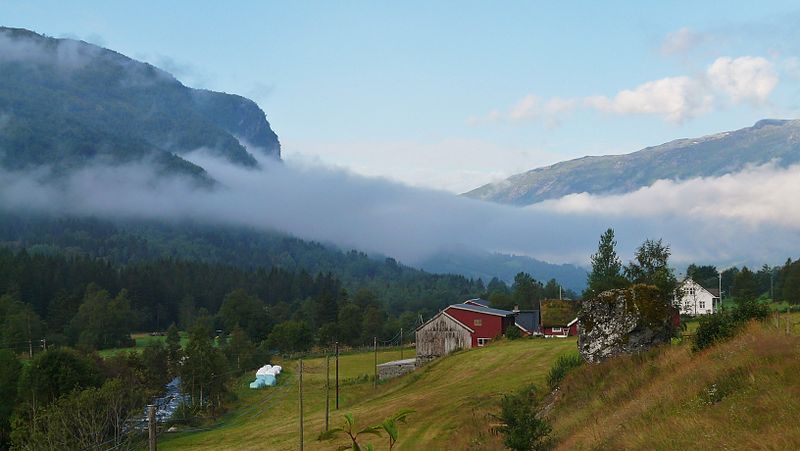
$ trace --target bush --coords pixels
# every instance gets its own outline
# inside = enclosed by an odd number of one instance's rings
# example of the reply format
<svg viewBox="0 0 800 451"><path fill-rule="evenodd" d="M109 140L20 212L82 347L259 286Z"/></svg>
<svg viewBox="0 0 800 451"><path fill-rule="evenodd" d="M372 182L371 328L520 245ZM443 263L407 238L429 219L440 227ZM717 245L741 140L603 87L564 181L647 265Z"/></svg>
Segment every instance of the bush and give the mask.
<svg viewBox="0 0 800 451"><path fill-rule="evenodd" d="M747 300L745 301L740 301L737 306L733 311L733 318L738 323L743 323L752 319L756 319L762 321L767 319L770 314L770 309L768 304L753 300Z"/></svg>
<svg viewBox="0 0 800 451"><path fill-rule="evenodd" d="M734 336L742 324L754 319L762 321L768 318L770 311L767 304L753 300L741 301L735 308L730 311L723 309L718 312L711 315L706 315L701 317L695 335L693 347L694 352L707 348L717 342L725 340Z"/></svg>
<svg viewBox="0 0 800 451"><path fill-rule="evenodd" d="M535 386L531 386L513 394L505 395L501 401L501 413L495 417L503 423L497 429L504 435L503 444L511 450L542 450L550 448L551 440L549 436L552 429L548 422L537 417L538 403Z"/></svg>
<svg viewBox="0 0 800 451"><path fill-rule="evenodd" d="M555 389L562 380L563 380L567 373L583 364L583 359L578 353L571 353L569 354L563 355L558 358L549 372L547 378L548 385L551 390Z"/></svg>
<svg viewBox="0 0 800 451"><path fill-rule="evenodd" d="M507 329L505 333L505 337L510 340L515 340L521 338L522 338L522 333L519 327L513 326L512 326Z"/></svg>

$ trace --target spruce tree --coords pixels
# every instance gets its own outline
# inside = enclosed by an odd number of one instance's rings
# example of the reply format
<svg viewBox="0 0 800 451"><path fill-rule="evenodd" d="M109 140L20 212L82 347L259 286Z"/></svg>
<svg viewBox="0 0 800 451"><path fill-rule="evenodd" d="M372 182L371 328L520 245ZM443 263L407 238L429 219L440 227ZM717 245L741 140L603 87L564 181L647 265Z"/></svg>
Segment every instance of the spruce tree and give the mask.
<svg viewBox="0 0 800 451"><path fill-rule="evenodd" d="M627 284L622 274L622 265L621 261L617 255L615 248L617 243L614 238L614 230L610 227L601 237L599 243L597 252L591 256L592 268L587 281L587 288L582 296L585 298L595 296L604 291L616 288L622 288Z"/></svg>

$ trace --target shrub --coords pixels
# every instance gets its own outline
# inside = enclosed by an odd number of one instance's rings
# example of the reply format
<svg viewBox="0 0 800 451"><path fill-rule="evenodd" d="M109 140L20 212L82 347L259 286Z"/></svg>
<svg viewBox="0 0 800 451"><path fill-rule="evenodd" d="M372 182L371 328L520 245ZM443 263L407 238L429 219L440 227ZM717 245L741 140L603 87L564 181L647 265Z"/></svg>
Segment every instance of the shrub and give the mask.
<svg viewBox="0 0 800 451"><path fill-rule="evenodd" d="M698 326L696 330L693 346L693 350L697 351L707 348L715 343L729 338L734 335L737 325L732 315L725 309L711 315L706 315L700 318Z"/></svg>
<svg viewBox="0 0 800 451"><path fill-rule="evenodd" d="M717 342L733 337L741 325L753 319L764 321L770 314L769 306L764 303L753 300L748 301L741 301L735 308L730 311L723 309L718 312L711 315L706 315L701 317L695 335L693 350L698 351L706 348Z"/></svg>
<svg viewBox="0 0 800 451"><path fill-rule="evenodd" d="M550 448L551 440L549 436L552 429L547 421L537 417L538 403L535 386L531 386L513 394L505 395L501 401L501 413L495 417L503 423L497 429L504 435L503 444L511 450L542 450Z"/></svg>
<svg viewBox="0 0 800 451"><path fill-rule="evenodd" d="M769 305L765 303L754 300L746 300L744 301L740 301L737 306L733 311L733 318L738 323L743 323L752 319L756 319L762 321L768 318L770 311Z"/></svg>
<svg viewBox="0 0 800 451"><path fill-rule="evenodd" d="M569 354L563 355L558 358L548 373L547 380L548 385L551 390L555 389L564 378L567 373L583 364L583 359L578 353L571 353Z"/></svg>
<svg viewBox="0 0 800 451"><path fill-rule="evenodd" d="M514 340L518 339L522 337L522 333L519 327L513 326L512 326L507 329L505 333L505 337L510 340Z"/></svg>

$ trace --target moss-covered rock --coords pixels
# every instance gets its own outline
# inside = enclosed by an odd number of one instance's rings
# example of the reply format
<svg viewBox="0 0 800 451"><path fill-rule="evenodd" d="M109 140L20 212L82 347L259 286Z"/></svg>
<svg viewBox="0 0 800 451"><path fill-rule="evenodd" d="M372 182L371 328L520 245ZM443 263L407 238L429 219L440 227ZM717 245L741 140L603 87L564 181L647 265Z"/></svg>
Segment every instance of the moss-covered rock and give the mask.
<svg viewBox="0 0 800 451"><path fill-rule="evenodd" d="M578 316L579 322L579 351L585 360L592 363L601 361L609 357L625 353L636 353L660 344L669 342L674 332L673 319L675 310L664 298L655 286L638 284L625 289L617 289L604 292L592 299L583 300Z"/></svg>

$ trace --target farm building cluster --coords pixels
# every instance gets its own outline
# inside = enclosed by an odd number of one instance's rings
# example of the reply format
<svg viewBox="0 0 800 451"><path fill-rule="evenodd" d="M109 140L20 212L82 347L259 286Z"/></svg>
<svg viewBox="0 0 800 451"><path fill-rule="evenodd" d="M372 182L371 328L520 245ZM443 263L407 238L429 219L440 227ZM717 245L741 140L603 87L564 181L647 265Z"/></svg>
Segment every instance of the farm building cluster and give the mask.
<svg viewBox="0 0 800 451"><path fill-rule="evenodd" d="M516 308L510 311L490 307L489 302L483 299L470 299L463 303L450 305L416 329L417 366L457 350L484 346L492 340L505 334L512 327L518 328L523 336L564 337L577 335L577 302L567 300L544 300L540 302L539 309L523 310Z"/></svg>

